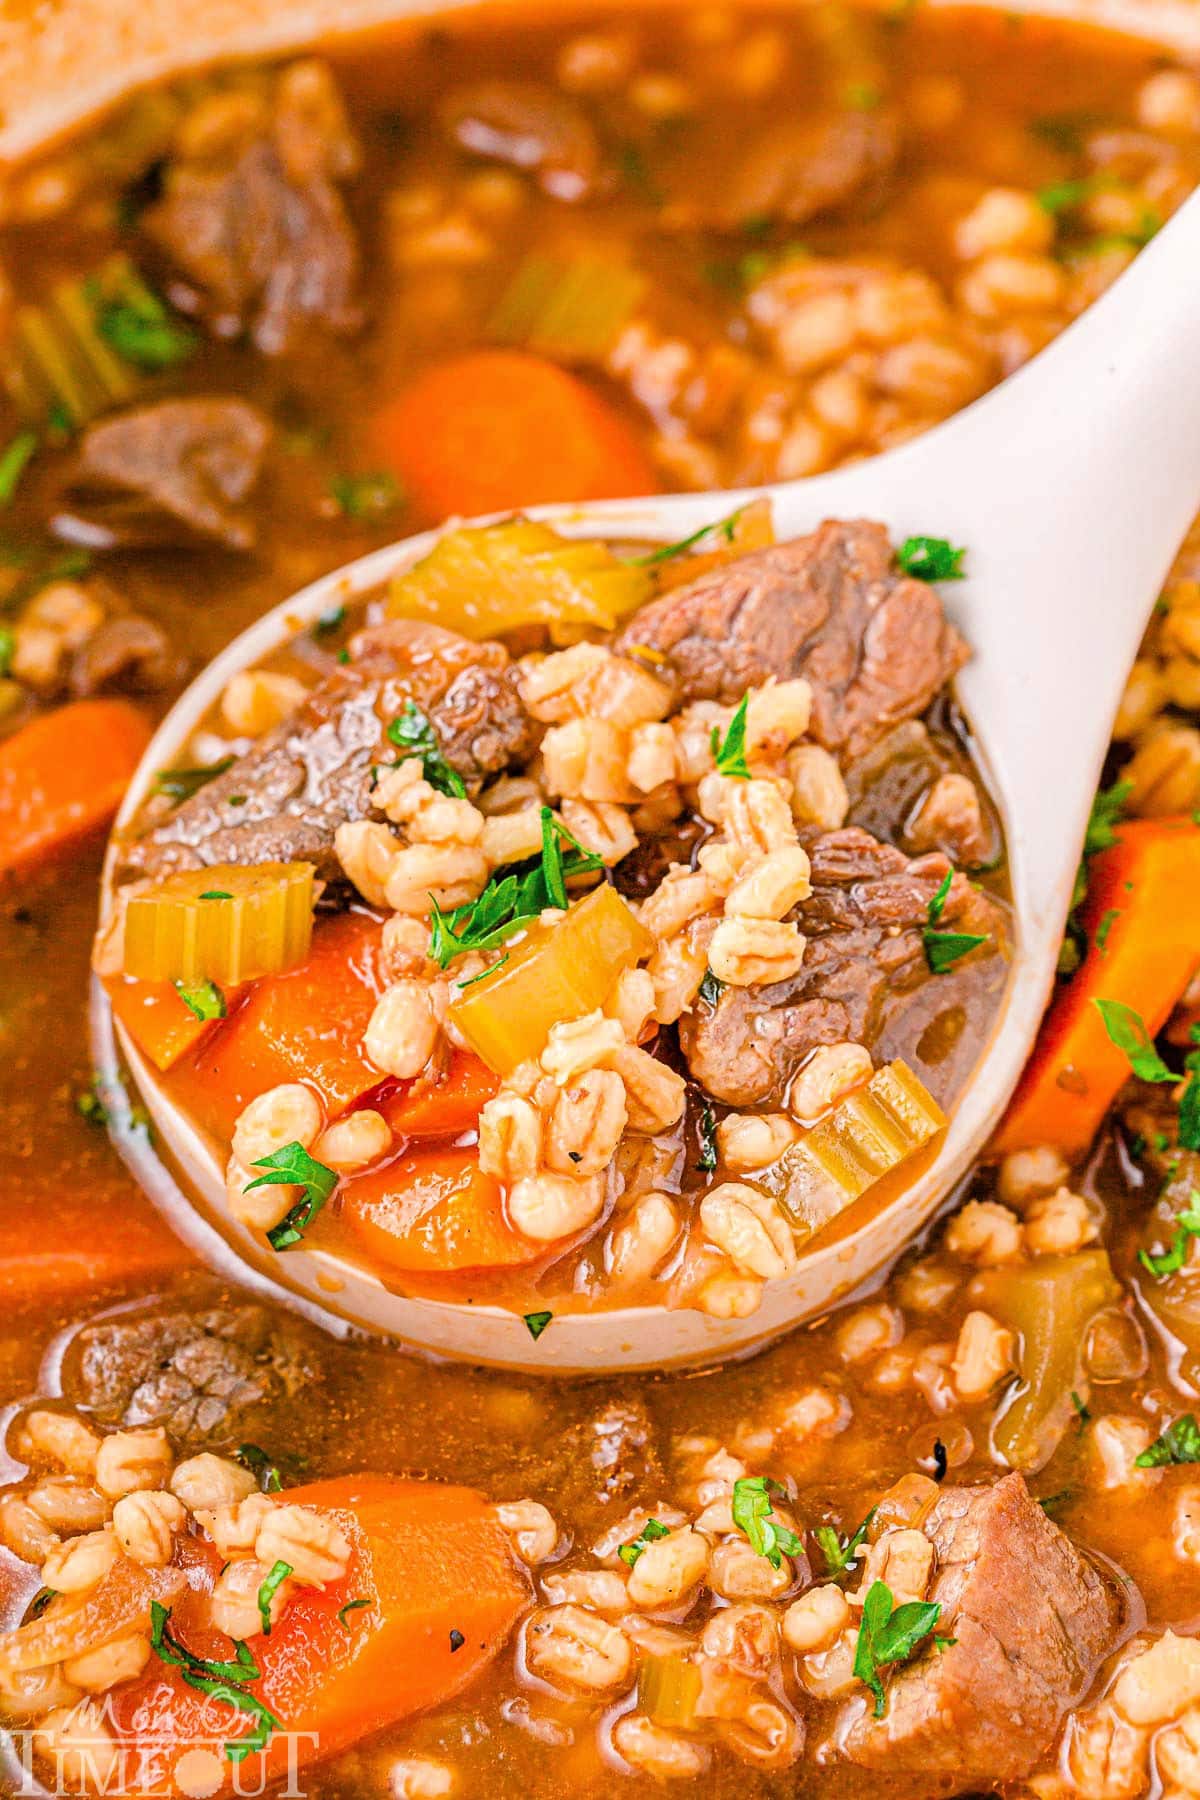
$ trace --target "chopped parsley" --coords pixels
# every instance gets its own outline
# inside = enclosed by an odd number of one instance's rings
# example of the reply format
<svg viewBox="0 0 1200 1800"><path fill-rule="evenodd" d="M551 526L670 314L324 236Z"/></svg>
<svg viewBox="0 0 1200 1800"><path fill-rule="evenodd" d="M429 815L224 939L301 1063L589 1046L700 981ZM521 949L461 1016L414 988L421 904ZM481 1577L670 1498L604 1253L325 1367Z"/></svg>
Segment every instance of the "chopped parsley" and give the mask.
<svg viewBox="0 0 1200 1800"><path fill-rule="evenodd" d="M1144 1468L1200 1463L1200 1428L1193 1414L1187 1413L1174 1420L1153 1443L1135 1459L1135 1467Z"/></svg>
<svg viewBox="0 0 1200 1800"><path fill-rule="evenodd" d="M1192 1238L1200 1235L1200 1193L1192 1188L1188 1207L1176 1216L1173 1238L1166 1250L1156 1253L1139 1250L1138 1260L1149 1273L1160 1279L1179 1271L1185 1263Z"/></svg>
<svg viewBox="0 0 1200 1800"><path fill-rule="evenodd" d="M618 1547L618 1556L629 1568L633 1568L650 1543L668 1537L671 1529L652 1517L647 1520L640 1534L633 1540Z"/></svg>
<svg viewBox="0 0 1200 1800"><path fill-rule="evenodd" d="M122 298L98 303L96 310L96 327L99 335L124 361L141 370L156 372L177 366L190 358L197 347L196 335L175 318L161 299L137 276L132 276L122 285Z"/></svg>
<svg viewBox="0 0 1200 1800"><path fill-rule="evenodd" d="M1081 179L1069 179L1047 185L1037 192L1036 199L1041 209L1053 216L1077 209L1090 197L1098 185L1096 179L1090 177Z"/></svg>
<svg viewBox="0 0 1200 1800"><path fill-rule="evenodd" d="M876 1580L865 1597L853 1668L854 1676L866 1685L875 1698L874 1717L881 1718L886 1710L886 1700L881 1677L884 1668L908 1661L933 1631L941 1615L940 1603L912 1601L896 1606L892 1592L884 1582ZM955 1640L942 1639L941 1644L946 1647Z"/></svg>
<svg viewBox="0 0 1200 1800"><path fill-rule="evenodd" d="M10 672L15 651L15 638L12 629L6 626L0 626L0 677L6 677Z"/></svg>
<svg viewBox="0 0 1200 1800"><path fill-rule="evenodd" d="M1090 1421L1092 1416L1089 1409L1077 1391L1071 1389L1070 1400L1077 1417L1078 1427L1081 1432Z"/></svg>
<svg viewBox="0 0 1200 1800"><path fill-rule="evenodd" d="M154 777L153 786L154 792L165 796L178 803L190 798L208 783L231 768L236 758L230 755L210 765L157 771Z"/></svg>
<svg viewBox="0 0 1200 1800"><path fill-rule="evenodd" d="M30 1621L40 1618L50 1604L57 1596L57 1591L48 1587L42 1587L34 1596L29 1605L27 1616Z"/></svg>
<svg viewBox="0 0 1200 1800"><path fill-rule="evenodd" d="M466 788L461 776L446 759L430 718L409 699L402 714L392 720L387 728L387 736L394 745L410 754L421 757L424 779L440 793L457 798L465 798Z"/></svg>
<svg viewBox="0 0 1200 1800"><path fill-rule="evenodd" d="M1106 950L1109 935L1115 922L1120 915L1120 908L1110 908L1105 911L1098 923L1094 936L1094 943L1099 954L1103 955Z"/></svg>
<svg viewBox="0 0 1200 1800"><path fill-rule="evenodd" d="M701 1172L711 1172L716 1169L718 1158L717 1151L716 1124L711 1105L706 1099L702 1106L698 1130L700 1147L696 1167Z"/></svg>
<svg viewBox="0 0 1200 1800"><path fill-rule="evenodd" d="M347 610L344 605L339 604L323 610L312 626L313 635L320 637L327 636L338 630L346 622Z"/></svg>
<svg viewBox="0 0 1200 1800"><path fill-rule="evenodd" d="M160 1660L179 1671L181 1680L191 1688L251 1716L257 1721L250 1733L225 1743L225 1755L232 1763L240 1763L250 1754L264 1751L280 1722L259 1698L249 1692L244 1683L260 1678L261 1672L245 1641L234 1639L235 1660L231 1662L212 1661L195 1656L170 1631L170 1610L157 1601L151 1601L151 1646Z"/></svg>
<svg viewBox="0 0 1200 1800"><path fill-rule="evenodd" d="M929 903L927 909L927 923L923 930L922 938L927 964L932 973L938 974L945 972L966 955L989 941L987 936L940 929L940 924L955 873L950 868Z"/></svg>
<svg viewBox="0 0 1200 1800"><path fill-rule="evenodd" d="M699 989L699 997L708 1004L714 1006L718 1003L724 984L709 968L705 973Z"/></svg>
<svg viewBox="0 0 1200 1800"><path fill-rule="evenodd" d="M372 1603L366 1598L356 1598L348 1602L339 1609L336 1616L343 1629L349 1631L349 1626L347 1615L355 1611L367 1608Z"/></svg>
<svg viewBox="0 0 1200 1800"><path fill-rule="evenodd" d="M547 1311L532 1312L523 1316L523 1321L532 1339L536 1342L551 1322L554 1316L552 1311Z"/></svg>
<svg viewBox="0 0 1200 1800"><path fill-rule="evenodd" d="M26 430L17 434L0 453L0 505L8 505L13 498L28 463L37 450L39 441L36 433L31 430Z"/></svg>
<svg viewBox="0 0 1200 1800"><path fill-rule="evenodd" d="M106 1126L110 1123L111 1115L108 1107L100 1092L100 1076L95 1075L90 1087L79 1092L75 1097L75 1108L79 1115L90 1124Z"/></svg>
<svg viewBox="0 0 1200 1800"><path fill-rule="evenodd" d="M173 984L186 1007L200 1021L205 1022L226 1018L227 1010L224 994L213 981L209 980L190 985L178 980Z"/></svg>
<svg viewBox="0 0 1200 1800"><path fill-rule="evenodd" d="M739 508L723 519L705 524L683 538L658 547L651 551L632 559L635 566L652 567L684 555L693 550L708 537L721 538L727 543L733 543L736 524L744 509Z"/></svg>
<svg viewBox="0 0 1200 1800"><path fill-rule="evenodd" d="M200 901L223 901L232 900L233 896L232 893L226 890L207 890L199 895Z"/></svg>
<svg viewBox="0 0 1200 1800"><path fill-rule="evenodd" d="M277 1560L259 1587L257 1595L257 1603L264 1635L269 1635L271 1631L271 1605L280 1587L293 1574L293 1567L285 1561Z"/></svg>
<svg viewBox="0 0 1200 1800"><path fill-rule="evenodd" d="M747 692L739 703L730 721L727 731L722 739L718 728L714 726L711 733L711 745L716 764L717 773L728 778L751 779L751 773L746 761L746 737L749 696Z"/></svg>
<svg viewBox="0 0 1200 1800"><path fill-rule="evenodd" d="M546 908L566 909L569 900L566 883L579 875L603 872L603 858L583 848L547 806L540 810L543 840L541 857L492 876L478 899L444 913L434 901L429 955L444 969L459 956L469 951L486 951L537 920Z"/></svg>
<svg viewBox="0 0 1200 1800"><path fill-rule="evenodd" d="M773 1517L773 1494L786 1492L779 1484L765 1476L740 1477L733 1483L732 1514L734 1525L743 1532L755 1552L768 1560L773 1568L780 1569L783 1556L798 1554L802 1547L799 1537Z"/></svg>
<svg viewBox="0 0 1200 1800"><path fill-rule="evenodd" d="M877 1509L872 1508L854 1532L843 1540L833 1526L822 1525L815 1528L814 1535L824 1558L826 1573L832 1577L852 1570L856 1567L859 1553L864 1545L868 1531Z"/></svg>
<svg viewBox="0 0 1200 1800"><path fill-rule="evenodd" d="M383 519L398 507L402 499L402 492L394 476L389 471L377 471L358 475L340 474L330 481L330 494L344 516L357 522L368 523Z"/></svg>
<svg viewBox="0 0 1200 1800"><path fill-rule="evenodd" d="M1133 783L1127 780L1119 780L1109 787L1098 791L1093 802L1085 834L1083 854L1088 857L1113 847L1119 840L1117 827L1123 820L1126 806L1133 791Z"/></svg>
<svg viewBox="0 0 1200 1800"><path fill-rule="evenodd" d="M255 1475L260 1491L269 1493L281 1491L283 1486L280 1470L276 1464L260 1446L251 1442L245 1442L238 1446L234 1453L235 1459Z"/></svg>
<svg viewBox="0 0 1200 1800"><path fill-rule="evenodd" d="M1134 1009L1123 1002L1097 997L1092 1001L1099 1012L1110 1041L1126 1055L1133 1073L1144 1082L1174 1084L1180 1078L1168 1068L1159 1055L1142 1018Z"/></svg>
<svg viewBox="0 0 1200 1800"><path fill-rule="evenodd" d="M303 1198L291 1208L280 1223L267 1232L268 1240L275 1251L283 1251L301 1241L304 1232L326 1203L337 1184L338 1176L334 1171L312 1158L299 1142L293 1141L270 1155L254 1162L253 1167L267 1171L247 1184L243 1191L248 1192L258 1187L274 1185L298 1185L304 1189Z"/></svg>
<svg viewBox="0 0 1200 1800"><path fill-rule="evenodd" d="M897 552L896 560L900 568L908 575L926 582L949 581L963 578L962 562L966 554L966 548L955 548L946 539L923 536L914 536L906 539Z"/></svg>
<svg viewBox="0 0 1200 1800"><path fill-rule="evenodd" d="M1184 1058L1187 1080L1179 1101L1178 1120L1178 1140L1181 1147L1195 1151L1200 1150L1200 1049L1193 1049ZM1200 1042L1200 1028L1193 1023L1189 1035L1194 1044Z"/></svg>

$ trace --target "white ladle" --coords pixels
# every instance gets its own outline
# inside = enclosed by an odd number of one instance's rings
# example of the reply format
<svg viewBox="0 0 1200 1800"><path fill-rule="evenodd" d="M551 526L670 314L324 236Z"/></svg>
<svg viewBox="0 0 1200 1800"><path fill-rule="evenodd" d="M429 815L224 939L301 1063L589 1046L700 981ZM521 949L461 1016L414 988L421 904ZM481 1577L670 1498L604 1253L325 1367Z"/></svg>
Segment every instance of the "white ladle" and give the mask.
<svg viewBox="0 0 1200 1800"><path fill-rule="evenodd" d="M211 1225L260 1273L348 1319L457 1358L564 1373L706 1362L749 1350L828 1306L896 1255L979 1153L1003 1110L1028 1053L1051 986L1088 812L1126 674L1170 561L1200 502L1200 195L1191 199L1109 292L1026 368L951 421L897 451L819 478L769 487L780 537L806 532L826 517L863 515L885 522L895 539L932 533L968 547L966 580L943 592L975 652L957 686L1006 829L1017 929L1011 977L998 1024L958 1104L936 1161L888 1208L857 1229L808 1249L791 1275L769 1285L760 1309L746 1320L717 1320L690 1310L635 1308L558 1315L535 1347L521 1317L493 1308L392 1295L376 1278L328 1251L298 1247L279 1257L225 1215L222 1151L176 1110L147 1064L122 1036L120 1044L166 1148ZM317 582L260 620L207 668L164 721L136 775L118 824L131 821L157 769L173 765L234 672L260 661L333 604L369 593L426 551L435 533L382 550ZM569 534L679 539L754 495L747 492L537 509ZM111 1014L99 988L93 1010L98 1065L112 1071L117 1063ZM144 1184L161 1193L167 1176L145 1144L126 1136L126 1150Z"/></svg>

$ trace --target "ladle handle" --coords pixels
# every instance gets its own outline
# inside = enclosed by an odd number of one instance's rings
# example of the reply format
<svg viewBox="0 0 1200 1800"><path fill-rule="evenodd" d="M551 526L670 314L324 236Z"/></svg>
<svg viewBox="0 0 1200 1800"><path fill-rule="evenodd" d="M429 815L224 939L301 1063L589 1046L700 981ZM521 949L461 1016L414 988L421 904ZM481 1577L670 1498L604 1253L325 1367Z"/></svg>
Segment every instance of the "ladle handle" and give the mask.
<svg viewBox="0 0 1200 1800"><path fill-rule="evenodd" d="M963 699L986 730L1021 878L1026 929L1053 935L1061 928L1091 799L1127 673L1168 568L1200 504L1200 193L1189 200L1110 289L1031 363L966 411L902 449L866 464L775 490L781 532L810 528L815 517L868 509L891 523L893 530L944 536L968 546L968 581L944 590L976 653L959 681Z"/></svg>

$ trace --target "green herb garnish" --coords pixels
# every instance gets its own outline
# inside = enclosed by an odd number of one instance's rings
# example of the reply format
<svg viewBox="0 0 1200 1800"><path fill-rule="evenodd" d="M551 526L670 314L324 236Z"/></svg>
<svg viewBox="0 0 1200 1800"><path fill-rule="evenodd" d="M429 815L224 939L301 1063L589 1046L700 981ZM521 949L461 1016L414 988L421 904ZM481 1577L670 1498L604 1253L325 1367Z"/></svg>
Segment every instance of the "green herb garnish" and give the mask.
<svg viewBox="0 0 1200 1800"><path fill-rule="evenodd" d="M195 1656L169 1630L170 1610L157 1601L151 1601L151 1646L161 1661L177 1669L185 1684L208 1697L222 1701L257 1720L256 1726L249 1734L225 1743L225 1755L230 1762L241 1763L248 1755L265 1749L274 1730L280 1728L280 1722L258 1697L248 1692L245 1683L260 1678L261 1671L244 1640L234 1640L235 1662L212 1661Z"/></svg>
<svg viewBox="0 0 1200 1800"><path fill-rule="evenodd" d="M1094 937L1094 942L1099 955L1105 953L1109 935L1113 926L1120 915L1120 910L1116 908L1109 908L1102 916L1097 925Z"/></svg>
<svg viewBox="0 0 1200 1800"><path fill-rule="evenodd" d="M714 1006L718 1003L724 984L709 968L705 973L699 988L699 997L708 1004Z"/></svg>
<svg viewBox="0 0 1200 1800"><path fill-rule="evenodd" d="M298 1185L304 1189L303 1198L291 1208L279 1225L268 1231L267 1236L273 1250L282 1251L301 1241L304 1232L323 1207L336 1187L338 1176L333 1170L313 1159L300 1143L293 1141L270 1155L254 1162L253 1167L267 1171L246 1185L244 1192L266 1185Z"/></svg>
<svg viewBox="0 0 1200 1800"><path fill-rule="evenodd" d="M293 1574L293 1567L285 1561L279 1559L274 1564L258 1589L257 1602L264 1635L269 1635L271 1630L271 1604L280 1586Z"/></svg>
<svg viewBox="0 0 1200 1800"><path fill-rule="evenodd" d="M1174 1233L1171 1244L1165 1251L1154 1253L1139 1249L1138 1260L1149 1273L1160 1279L1179 1271L1186 1261L1191 1239L1200 1235L1200 1193L1192 1189L1189 1198L1191 1204L1176 1216Z"/></svg>
<svg viewBox="0 0 1200 1800"><path fill-rule="evenodd" d="M224 1018L228 1014L225 999L220 988L213 981L209 980L191 985L178 980L173 984L186 1007L199 1021L206 1022Z"/></svg>
<svg viewBox="0 0 1200 1800"><path fill-rule="evenodd" d="M955 873L951 868L943 879L927 906L927 923L923 930L922 939L928 967L933 974L944 973L966 955L989 941L987 936L939 929Z"/></svg>
<svg viewBox="0 0 1200 1800"><path fill-rule="evenodd" d="M42 1587L34 1596L28 1607L27 1616L30 1621L40 1618L50 1604L57 1597L57 1591L47 1587Z"/></svg>
<svg viewBox="0 0 1200 1800"><path fill-rule="evenodd" d="M658 547L652 551L632 559L635 566L651 567L676 558L690 552L710 536L723 538L726 543L733 543L735 527L743 509L739 508L725 518L704 525L682 539Z"/></svg>
<svg viewBox="0 0 1200 1800"><path fill-rule="evenodd" d="M743 1532L755 1553L765 1557L775 1569L781 1568L782 1556L798 1554L802 1547L799 1537L773 1517L773 1495L786 1492L780 1484L764 1476L738 1478L733 1485L732 1514L734 1525Z"/></svg>
<svg viewBox="0 0 1200 1800"><path fill-rule="evenodd" d="M922 536L915 536L907 538L897 553L896 559L900 568L908 575L926 582L949 581L963 578L962 563L966 553L966 548L955 548L945 539Z"/></svg>
<svg viewBox="0 0 1200 1800"><path fill-rule="evenodd" d="M388 740L399 748L422 759L424 779L440 793L457 798L466 797L466 787L460 775L446 759L430 718L409 699L401 714L390 722L387 728Z"/></svg>
<svg viewBox="0 0 1200 1800"><path fill-rule="evenodd" d="M230 900L234 897L231 892L224 890L207 890L199 895L200 901L223 901Z"/></svg>
<svg viewBox="0 0 1200 1800"><path fill-rule="evenodd" d="M238 1446L234 1452L235 1459L256 1476L260 1492L281 1492L283 1485L281 1475L277 1465L260 1446L251 1442L245 1442Z"/></svg>
<svg viewBox="0 0 1200 1800"><path fill-rule="evenodd" d="M1093 1003L1099 1012L1110 1041L1126 1055L1133 1073L1140 1079L1151 1083L1174 1084L1180 1078L1168 1068L1159 1055L1142 1018L1133 1008L1122 1002L1103 998L1094 998Z"/></svg>
<svg viewBox="0 0 1200 1800"><path fill-rule="evenodd" d="M875 1697L874 1718L881 1718L887 1709L880 1671L885 1668L908 1661L933 1630L941 1615L941 1605L933 1602L908 1602L896 1607L892 1592L883 1581L874 1581L865 1598L853 1667L854 1676L864 1683ZM943 1646L948 1646L954 1640L942 1640Z"/></svg>
<svg viewBox="0 0 1200 1800"><path fill-rule="evenodd" d="M122 298L103 302L98 293L98 284L93 281L84 285L96 308L96 328L100 337L126 362L143 371L156 372L173 367L187 360L198 346L195 334L174 318L162 300L130 269L128 278L122 285Z"/></svg>
<svg viewBox="0 0 1200 1800"><path fill-rule="evenodd" d="M723 740L717 727L713 727L710 740L718 774L729 778L750 779L751 773L747 764L745 750L749 696L748 692L743 697L733 715Z"/></svg>
<svg viewBox="0 0 1200 1800"><path fill-rule="evenodd" d="M853 1570L857 1566L858 1555L865 1542L868 1531L877 1509L872 1508L852 1535L843 1540L833 1526L822 1525L815 1528L814 1535L823 1555L827 1575L834 1576Z"/></svg>
<svg viewBox="0 0 1200 1800"><path fill-rule="evenodd" d="M1085 834L1083 854L1088 857L1113 847L1120 839L1116 828L1123 819L1126 805L1133 791L1133 783L1127 780L1119 780L1110 787L1098 791L1093 802Z"/></svg>
<svg viewBox="0 0 1200 1800"><path fill-rule="evenodd" d="M552 1311L546 1310L523 1315L523 1320L532 1339L536 1342L551 1322L554 1316Z"/></svg>
<svg viewBox="0 0 1200 1800"><path fill-rule="evenodd" d="M506 873L498 870L476 900L446 913L433 901L429 955L444 969L459 955L469 951L486 951L538 919L547 907L565 908L568 901L566 883L577 876L603 871L603 858L584 849L547 806L541 809L543 844L541 857Z"/></svg>
<svg viewBox="0 0 1200 1800"><path fill-rule="evenodd" d="M328 608L319 615L312 628L313 635L320 637L330 635L343 625L347 616L347 608L340 604Z"/></svg>
<svg viewBox="0 0 1200 1800"><path fill-rule="evenodd" d="M371 1603L367 1598L356 1598L348 1602L339 1609L336 1616L343 1629L349 1631L347 1615L355 1611L369 1607Z"/></svg>
<svg viewBox="0 0 1200 1800"><path fill-rule="evenodd" d="M702 1105L698 1131L700 1151L696 1166L700 1172L712 1172L717 1167L718 1157L715 1118L710 1104L706 1098Z"/></svg>
<svg viewBox="0 0 1200 1800"><path fill-rule="evenodd" d="M15 651L15 637L12 629L7 626L0 626L0 677L6 677L10 673Z"/></svg>
<svg viewBox="0 0 1200 1800"><path fill-rule="evenodd" d="M1200 1463L1200 1428L1193 1414L1187 1413L1174 1420L1153 1443L1135 1459L1135 1467L1144 1468Z"/></svg>
<svg viewBox="0 0 1200 1800"><path fill-rule="evenodd" d="M189 798L210 782L233 766L235 758L230 755L210 765L157 771L153 780L153 792L166 796L177 803Z"/></svg>
<svg viewBox="0 0 1200 1800"><path fill-rule="evenodd" d="M650 1543L668 1537L671 1529L654 1518L648 1518L642 1530L634 1540L619 1546L618 1553L620 1558L628 1567L633 1568Z"/></svg>
<svg viewBox="0 0 1200 1800"><path fill-rule="evenodd" d="M27 465L37 449L39 440L36 433L30 429L17 434L0 453L0 505L8 505L13 498Z"/></svg>
<svg viewBox="0 0 1200 1800"><path fill-rule="evenodd" d="M402 492L394 476L389 471L376 471L357 475L337 475L330 481L330 493L343 515L358 522L374 522L386 516L396 509L402 498Z"/></svg>
<svg viewBox="0 0 1200 1800"><path fill-rule="evenodd" d="M1092 1416L1086 1404L1075 1390L1071 1390L1070 1395L1071 1404L1077 1416L1078 1426L1081 1432Z"/></svg>

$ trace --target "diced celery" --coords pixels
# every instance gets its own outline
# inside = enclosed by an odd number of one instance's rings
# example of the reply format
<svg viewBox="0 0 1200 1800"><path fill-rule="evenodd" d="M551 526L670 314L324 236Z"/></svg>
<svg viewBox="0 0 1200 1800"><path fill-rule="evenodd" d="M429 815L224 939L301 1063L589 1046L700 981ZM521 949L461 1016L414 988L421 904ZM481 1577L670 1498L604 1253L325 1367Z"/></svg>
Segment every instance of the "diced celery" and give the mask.
<svg viewBox="0 0 1200 1800"><path fill-rule="evenodd" d="M178 872L131 896L126 910L123 959L124 974L145 980L193 985L210 980L224 987L282 972L302 962L309 951L313 927L314 869L310 863L273 863L247 867L227 865Z"/></svg>
<svg viewBox="0 0 1200 1800"><path fill-rule="evenodd" d="M572 908L557 923L535 925L495 972L472 982L451 1002L450 1015L456 1027L492 1070L504 1076L543 1050L552 1024L577 1019L603 1005L619 975L654 948L650 935L615 889L605 883Z"/></svg>
<svg viewBox="0 0 1200 1800"><path fill-rule="evenodd" d="M486 638L532 624L577 624L608 631L648 596L652 584L647 571L622 561L601 541L566 539L542 523L517 518L491 526L445 532L425 558L393 581L387 605L391 616L430 620L473 638Z"/></svg>
<svg viewBox="0 0 1200 1800"><path fill-rule="evenodd" d="M880 1068L866 1085L844 1096L831 1112L784 1154L766 1182L797 1225L816 1230L866 1193L868 1189L929 1143L946 1125L946 1116L921 1082L902 1061L894 1061Z"/></svg>
<svg viewBox="0 0 1200 1800"><path fill-rule="evenodd" d="M488 333L497 342L521 345L554 359L571 362L596 362L603 359L638 304L647 285L643 274L612 258L584 254L566 257L533 252L522 261L489 320Z"/></svg>
<svg viewBox="0 0 1200 1800"><path fill-rule="evenodd" d="M661 1726L686 1729L694 1725L702 1685L700 1670L684 1650L645 1656L640 1667L638 1677L638 1710Z"/></svg>

